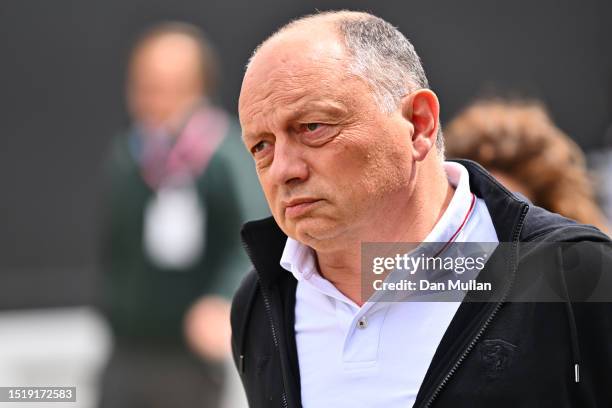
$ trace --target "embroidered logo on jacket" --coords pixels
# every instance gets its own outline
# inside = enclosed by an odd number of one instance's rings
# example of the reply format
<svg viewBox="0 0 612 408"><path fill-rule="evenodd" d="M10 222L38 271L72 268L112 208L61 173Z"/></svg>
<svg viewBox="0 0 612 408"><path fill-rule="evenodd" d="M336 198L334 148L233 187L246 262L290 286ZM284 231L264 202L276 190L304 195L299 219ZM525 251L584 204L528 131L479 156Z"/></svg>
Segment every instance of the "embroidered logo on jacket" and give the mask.
<svg viewBox="0 0 612 408"><path fill-rule="evenodd" d="M498 377L511 363L513 353L514 353L518 347L508 342L500 339L490 339L488 340L483 340L479 346L479 350L481 361L487 369L487 376L493 378Z"/></svg>

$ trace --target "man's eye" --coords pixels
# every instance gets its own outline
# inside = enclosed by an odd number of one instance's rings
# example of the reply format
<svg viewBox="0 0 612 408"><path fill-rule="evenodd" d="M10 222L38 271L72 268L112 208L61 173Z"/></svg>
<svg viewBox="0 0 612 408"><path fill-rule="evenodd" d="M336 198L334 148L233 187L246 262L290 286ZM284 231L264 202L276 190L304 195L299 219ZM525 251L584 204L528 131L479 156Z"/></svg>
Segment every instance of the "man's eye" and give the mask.
<svg viewBox="0 0 612 408"><path fill-rule="evenodd" d="M305 132L313 132L320 128L322 124L318 123L307 123L302 125L302 130Z"/></svg>
<svg viewBox="0 0 612 408"><path fill-rule="evenodd" d="M266 143L265 141L261 141L252 147L251 151L253 154L257 153L261 151L266 147L265 143Z"/></svg>

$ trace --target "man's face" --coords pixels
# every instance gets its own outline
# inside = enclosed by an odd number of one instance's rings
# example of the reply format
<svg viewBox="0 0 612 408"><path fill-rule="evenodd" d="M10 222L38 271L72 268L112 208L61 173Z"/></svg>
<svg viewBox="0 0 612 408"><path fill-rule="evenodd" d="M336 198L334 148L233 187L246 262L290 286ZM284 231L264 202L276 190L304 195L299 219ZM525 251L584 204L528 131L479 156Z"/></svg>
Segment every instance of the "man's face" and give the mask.
<svg viewBox="0 0 612 408"><path fill-rule="evenodd" d="M191 39L181 34L166 34L159 38L150 40L136 51L130 63L127 93L129 109L135 120L146 126L154 128L166 128L173 132L178 127L184 116L202 97L201 63L197 44Z"/></svg>
<svg viewBox="0 0 612 408"><path fill-rule="evenodd" d="M286 234L317 249L329 249L344 242L358 240L373 229L378 228L390 208L405 197L405 189L411 177L410 143L412 131L411 123L403 118L399 110L391 114L381 113L366 81L348 74L346 52L335 35L319 31L303 35L287 34L264 45L246 73L240 96L239 111L245 145L254 158L259 179L275 220Z"/></svg>

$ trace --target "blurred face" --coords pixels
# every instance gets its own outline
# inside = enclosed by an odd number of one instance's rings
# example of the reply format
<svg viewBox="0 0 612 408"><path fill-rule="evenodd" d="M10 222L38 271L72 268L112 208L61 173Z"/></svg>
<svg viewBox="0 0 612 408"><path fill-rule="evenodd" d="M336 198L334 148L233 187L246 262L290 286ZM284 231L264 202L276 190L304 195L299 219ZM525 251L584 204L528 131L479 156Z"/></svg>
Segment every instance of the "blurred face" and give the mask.
<svg viewBox="0 0 612 408"><path fill-rule="evenodd" d="M196 43L189 37L179 34L168 34L149 40L136 51L132 59L129 70L127 93L129 109L134 119L146 126L154 128L166 128L172 130L177 127L185 115L201 97L202 87L200 54Z"/></svg>
<svg viewBox="0 0 612 408"><path fill-rule="evenodd" d="M346 240L354 240L383 220L397 200L405 199L405 189L411 177L410 139L412 131L410 122L403 119L399 111L389 115L380 111L367 84L361 79L347 74L345 50L335 35L320 29L298 34L286 34L267 43L258 53L245 75L240 96L239 110L244 142L254 159L259 179L276 222L287 235L318 249L339 245Z"/></svg>

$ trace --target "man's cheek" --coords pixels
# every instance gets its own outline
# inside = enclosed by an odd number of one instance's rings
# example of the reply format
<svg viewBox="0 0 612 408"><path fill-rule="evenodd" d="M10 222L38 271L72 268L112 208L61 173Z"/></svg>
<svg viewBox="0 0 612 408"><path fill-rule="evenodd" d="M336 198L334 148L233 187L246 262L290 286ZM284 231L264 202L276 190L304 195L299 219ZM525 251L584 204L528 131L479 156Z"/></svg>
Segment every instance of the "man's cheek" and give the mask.
<svg viewBox="0 0 612 408"><path fill-rule="evenodd" d="M262 189L267 202L269 207L272 212L274 212L277 207L278 207L280 203L278 203L274 193L270 189L265 187L265 184L262 183Z"/></svg>
<svg viewBox="0 0 612 408"><path fill-rule="evenodd" d="M278 203L270 203L270 205L271 211L274 217L277 221L278 222L282 222L284 218L284 214L282 212L282 206Z"/></svg>

